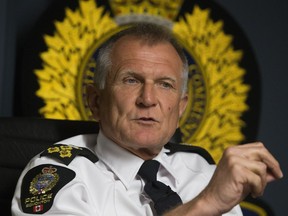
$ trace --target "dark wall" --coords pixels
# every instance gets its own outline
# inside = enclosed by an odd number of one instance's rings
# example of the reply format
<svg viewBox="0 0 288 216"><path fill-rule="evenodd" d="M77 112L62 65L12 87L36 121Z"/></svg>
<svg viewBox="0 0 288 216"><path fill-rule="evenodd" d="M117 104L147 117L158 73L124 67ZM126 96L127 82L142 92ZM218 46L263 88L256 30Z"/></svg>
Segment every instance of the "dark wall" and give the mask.
<svg viewBox="0 0 288 216"><path fill-rule="evenodd" d="M12 114L13 95L14 71L15 59L16 25L16 20L15 22L16 17L14 12L14 8L12 8L13 0L11 1L5 0L1 0L0 3L0 116L5 115L4 116Z"/></svg>
<svg viewBox="0 0 288 216"><path fill-rule="evenodd" d="M214 0L220 5L228 11L244 31L250 42L254 51L260 68L262 93L260 120L260 125L258 133L258 140L263 141L281 163L284 173L284 179L270 184L264 194L263 199L268 202L278 216L286 215L282 212L288 212L288 206L285 197L288 192L288 183L285 176L288 172L287 161L288 145L287 147L288 133L286 131L288 119L288 82L287 56L288 46L288 0L271 1L265 0L243 0L239 1L223 0ZM13 91L15 68L17 39L25 40L27 31L33 26L37 19L45 9L52 1L48 0L0 0L0 116L13 116Z"/></svg>
<svg viewBox="0 0 288 216"><path fill-rule="evenodd" d="M223 0L217 0L234 18L239 24L245 32L255 51L256 57L260 68L262 91L262 97L260 119L260 125L258 133L258 140L261 140L275 156L279 160L284 173L284 179L277 182L272 183L268 187L264 195L264 199L272 206L277 216L283 216L287 214L288 208L286 197L288 193L288 183L287 179L288 169L288 134L287 130L288 114L288 69L287 65L288 49L288 1L284 0L273 1L263 0L243 0L239 1Z"/></svg>

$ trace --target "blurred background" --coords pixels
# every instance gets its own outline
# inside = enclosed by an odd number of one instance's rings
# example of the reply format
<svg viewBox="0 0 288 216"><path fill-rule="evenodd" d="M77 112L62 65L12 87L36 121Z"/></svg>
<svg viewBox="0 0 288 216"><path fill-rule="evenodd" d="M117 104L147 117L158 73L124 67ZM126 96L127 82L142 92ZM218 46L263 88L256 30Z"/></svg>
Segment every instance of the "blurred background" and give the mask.
<svg viewBox="0 0 288 216"><path fill-rule="evenodd" d="M288 117L288 68L287 64L288 52L288 0L271 1L265 0L243 0L239 1L223 0L215 0L213 1L227 11L234 19L244 32L252 47L259 67L260 75L259 80L261 88L261 94L259 120L259 127L257 133L257 140L262 141L275 156L279 160L284 173L284 178L279 181L271 183L263 196L263 200L267 202L277 216L284 216L288 210L287 200L285 198L288 191L288 182L286 176L288 172L287 162L288 160L288 147L287 143L288 137L287 127ZM16 64L16 59L19 54L19 46L25 44L28 34L47 7L51 4L52 0L0 0L0 117L16 116L15 107L17 99L15 88L17 81L16 71L18 68Z"/></svg>

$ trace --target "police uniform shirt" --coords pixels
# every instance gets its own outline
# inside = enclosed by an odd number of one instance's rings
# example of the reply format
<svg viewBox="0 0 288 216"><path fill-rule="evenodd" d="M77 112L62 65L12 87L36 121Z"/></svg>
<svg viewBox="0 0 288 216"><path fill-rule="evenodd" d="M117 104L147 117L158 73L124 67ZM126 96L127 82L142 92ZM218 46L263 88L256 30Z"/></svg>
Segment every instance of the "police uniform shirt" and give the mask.
<svg viewBox="0 0 288 216"><path fill-rule="evenodd" d="M17 216L46 213L43 215L106 216L150 216L155 215L150 198L142 191L145 183L137 174L137 173L143 162L143 160L120 147L104 136L100 131L99 135L93 134L76 136L60 142L62 144L71 145L88 148L98 156L99 160L95 164L85 157L75 157L67 166L57 159L45 156L39 157L39 155L33 158L24 170L19 179L12 202L12 214ZM193 153L179 152L169 155L165 154L170 150L163 148L161 152L153 159L161 163L157 176L158 180L168 185L179 194L183 202L186 203L198 195L205 187L208 183L215 169L215 165L208 164L205 159L198 155ZM53 189L47 187L45 193L33 195L31 186L39 183L43 173L53 173L49 175L58 176L57 180L70 175L71 172L76 174L72 179L66 180L61 186L57 185L60 181L54 181ZM26 185L20 185L27 172L32 172L31 169L40 166L43 172L38 171L32 174ZM242 215L239 204L224 216ZM25 190L29 191L24 196ZM23 210L27 212L23 214Z"/></svg>

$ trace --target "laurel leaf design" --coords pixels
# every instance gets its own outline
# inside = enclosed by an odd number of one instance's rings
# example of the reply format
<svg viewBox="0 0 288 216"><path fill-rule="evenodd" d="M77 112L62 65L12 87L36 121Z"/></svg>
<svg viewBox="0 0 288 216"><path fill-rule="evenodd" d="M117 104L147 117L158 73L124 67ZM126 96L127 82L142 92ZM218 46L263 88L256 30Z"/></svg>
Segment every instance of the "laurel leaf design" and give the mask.
<svg viewBox="0 0 288 216"><path fill-rule="evenodd" d="M206 95L206 103L203 107L203 116L201 120L199 116L200 123L197 125L184 114L184 119L181 119L180 127L183 134L182 142L204 147L211 153L216 161L220 160L223 150L229 146L238 144L245 138L240 129L246 125L241 118L242 114L248 109L246 102L247 97L250 87L243 83L243 77L246 71L239 66L243 54L241 50L234 50L232 45L233 37L224 33L223 28L223 21L214 22L210 17L210 10L201 10L197 5L191 14L187 13L184 17L174 24L173 31L186 46L190 48L192 55L196 60L205 79ZM185 111L189 113L193 112L193 106L192 105ZM193 88L194 84L190 81L189 88ZM189 91L191 96L193 99L193 91ZM192 128L197 128L197 131L192 131Z"/></svg>
<svg viewBox="0 0 288 216"><path fill-rule="evenodd" d="M247 72L238 65L243 57L243 52L232 47L233 37L224 33L223 27L224 23L220 20L214 22L210 17L209 9L202 9L196 5L191 13L187 13L177 21L172 24L175 35L188 51L196 63L190 66L189 79L189 99L187 109L180 120L180 128L183 135L182 141L189 144L199 145L207 149L217 162L220 158L224 149L229 146L238 144L245 138L240 129L245 127L245 123L241 118L243 113L249 109L246 101L250 86L244 83L243 77ZM85 84L90 83L93 74L89 67L95 68L95 63L89 52L103 42L103 36L118 26L115 22L103 8L97 6L94 0L79 0L79 9L73 11L69 8L65 9L66 16L63 21L55 21L55 35L45 35L44 38L48 51L41 53L44 68L35 70L40 86L36 94L44 100L45 106L40 109L40 113L47 118L79 120L90 116L85 113L88 109L85 103L83 107L82 94L86 93L78 91L83 85L80 74L84 61L89 69L85 69ZM121 5L111 6L115 15L117 12L128 15L132 12L139 15L144 14L162 17L161 12L147 3L143 5ZM165 6L160 10L166 11ZM170 17L169 12L166 17Z"/></svg>
<svg viewBox="0 0 288 216"><path fill-rule="evenodd" d="M104 7L97 7L95 1L87 1L81 0L79 4L79 10L73 11L67 7L65 11L67 17L62 21L55 21L55 28L56 30L53 36L47 35L43 36L48 48L46 52L41 53L41 58L43 62L43 68L35 70L35 74L37 75L40 87L36 94L45 101L45 106L40 109L40 113L48 118L79 120L81 119L81 115L79 111L79 106L77 102L77 82L77 78L81 62L94 42L100 39L103 34L116 26L115 22L110 17L108 13L104 13Z"/></svg>

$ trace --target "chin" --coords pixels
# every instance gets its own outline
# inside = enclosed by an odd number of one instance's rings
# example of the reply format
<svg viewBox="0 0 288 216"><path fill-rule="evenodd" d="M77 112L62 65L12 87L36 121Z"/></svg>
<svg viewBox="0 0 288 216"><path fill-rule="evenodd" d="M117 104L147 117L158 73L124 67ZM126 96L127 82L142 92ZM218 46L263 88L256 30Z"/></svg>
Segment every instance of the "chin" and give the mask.
<svg viewBox="0 0 288 216"><path fill-rule="evenodd" d="M131 132L129 135L131 143L133 143L138 146L140 147L147 148L152 148L154 147L159 148L159 146L164 146L168 142L170 138L169 133L165 132L162 131L157 128L140 128L142 129L137 128L136 130L132 131Z"/></svg>
<svg viewBox="0 0 288 216"><path fill-rule="evenodd" d="M159 148L159 146L163 146L167 143L166 141L159 137L154 137L151 135L148 135L144 136L136 136L137 138L138 139L134 141L136 142L138 146L140 146L144 148Z"/></svg>

